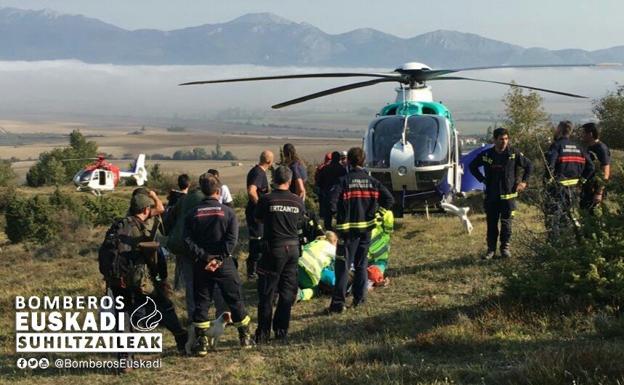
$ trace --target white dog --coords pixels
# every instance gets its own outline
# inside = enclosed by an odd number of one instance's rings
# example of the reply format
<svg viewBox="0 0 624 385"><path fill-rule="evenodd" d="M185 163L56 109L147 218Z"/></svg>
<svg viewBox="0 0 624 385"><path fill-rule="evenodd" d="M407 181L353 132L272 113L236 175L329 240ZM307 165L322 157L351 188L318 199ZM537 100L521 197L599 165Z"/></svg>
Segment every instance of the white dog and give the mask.
<svg viewBox="0 0 624 385"><path fill-rule="evenodd" d="M470 209L469 207L462 207L460 208L449 203L444 202L440 205L445 211L453 214L459 217L460 221L461 221L464 228L470 235L473 230L473 226L467 216L467 214Z"/></svg>
<svg viewBox="0 0 624 385"><path fill-rule="evenodd" d="M215 351L218 341L223 334L225 330L226 324L232 323L231 314L230 312L224 312L215 320L210 322L210 326L207 330L208 342L211 349ZM197 337L195 332L195 328L192 324L188 328L188 340L185 348L187 355L191 355L193 346L196 342Z"/></svg>

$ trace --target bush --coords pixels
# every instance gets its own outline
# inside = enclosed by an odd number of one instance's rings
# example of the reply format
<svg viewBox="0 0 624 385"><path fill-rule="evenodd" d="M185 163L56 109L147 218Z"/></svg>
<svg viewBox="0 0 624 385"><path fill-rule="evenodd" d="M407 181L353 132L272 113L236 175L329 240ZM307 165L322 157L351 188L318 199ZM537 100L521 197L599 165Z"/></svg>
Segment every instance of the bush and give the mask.
<svg viewBox="0 0 624 385"><path fill-rule="evenodd" d="M241 191L233 195L233 207L238 208L244 208L247 206L248 200L248 196L246 191Z"/></svg>
<svg viewBox="0 0 624 385"><path fill-rule="evenodd" d="M71 194L64 193L57 189L51 196L39 195L30 198L18 197L13 193L12 198L7 205L5 215L6 221L5 232L12 243L25 242L32 242L36 244L45 245L51 242L62 241L73 234L84 233L94 225L109 226L115 219L125 216L128 208L128 203L121 199L110 197L88 197L84 196L78 197Z"/></svg>
<svg viewBox="0 0 624 385"><path fill-rule="evenodd" d="M511 271L507 271L504 289L508 296L529 302L537 301L546 304L557 302L565 306L610 305L618 307L624 306L624 217L620 210L608 209L603 205L602 210L593 215L581 212L581 227L576 233L570 229L564 232L560 238L548 243L532 244L537 254L535 258L522 262ZM624 196L613 192L610 196L610 205L624 207ZM622 182L619 176L611 181L615 191Z"/></svg>
<svg viewBox="0 0 624 385"><path fill-rule="evenodd" d="M161 168L159 162L151 166L148 166L148 175L147 186L152 189L156 190L162 193L166 193L171 189L177 188L177 175L172 173L164 173Z"/></svg>
<svg viewBox="0 0 624 385"><path fill-rule="evenodd" d="M0 186L5 187L10 185L16 179L16 175L14 171L11 166L11 162L7 160L0 160Z"/></svg>
<svg viewBox="0 0 624 385"><path fill-rule="evenodd" d="M92 225L110 226L116 219L125 217L129 207L129 203L125 200L117 198L100 196L95 198L89 197L83 197L83 204L90 216L90 221Z"/></svg>
<svg viewBox="0 0 624 385"><path fill-rule="evenodd" d="M38 195L30 199L15 197L9 204L6 211L6 223L5 232L10 241L14 243L25 241L31 241L35 243L42 244L50 242L61 232L62 228L61 224L55 221L56 215L54 208L46 197Z"/></svg>

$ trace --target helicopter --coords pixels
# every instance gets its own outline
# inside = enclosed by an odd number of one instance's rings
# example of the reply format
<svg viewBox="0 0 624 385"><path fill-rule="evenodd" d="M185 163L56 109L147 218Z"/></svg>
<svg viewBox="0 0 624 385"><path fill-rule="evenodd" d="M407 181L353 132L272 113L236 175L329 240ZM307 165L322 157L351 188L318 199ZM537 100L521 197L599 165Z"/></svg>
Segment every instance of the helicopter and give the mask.
<svg viewBox="0 0 624 385"><path fill-rule="evenodd" d="M583 64L551 64L486 66L451 69L433 69L425 64L416 62L408 62L390 72L347 72L298 74L197 81L178 84L182 86L266 80L294 79L368 77L373 79L332 88L273 105L272 109L278 109L310 100L342 92L389 82L399 82L395 101L384 106L370 124L363 137L363 146L366 156L365 169L392 192L396 202L393 210L398 217L424 209L428 212L429 205L455 214L464 219L468 210L461 210L451 204L453 197L475 190L483 190L483 186L470 173L464 174L470 160L485 148L479 148L466 155L461 153L459 133L449 109L443 103L434 101L432 89L426 82L460 80L505 85L576 98L588 98L581 95L520 84L448 75L462 71L505 69L591 67L613 66L619 63ZM462 219L468 232L471 226Z"/></svg>
<svg viewBox="0 0 624 385"><path fill-rule="evenodd" d="M133 170L125 171L121 171L120 168L107 161L104 155L100 155L96 158L88 158L96 161L86 166L75 174L73 181L78 191L86 192L90 192L97 196L101 195L105 192L110 192L114 190L121 178L134 178L138 186L142 186L147 180L147 171L145 167L145 154L139 154L135 161Z"/></svg>

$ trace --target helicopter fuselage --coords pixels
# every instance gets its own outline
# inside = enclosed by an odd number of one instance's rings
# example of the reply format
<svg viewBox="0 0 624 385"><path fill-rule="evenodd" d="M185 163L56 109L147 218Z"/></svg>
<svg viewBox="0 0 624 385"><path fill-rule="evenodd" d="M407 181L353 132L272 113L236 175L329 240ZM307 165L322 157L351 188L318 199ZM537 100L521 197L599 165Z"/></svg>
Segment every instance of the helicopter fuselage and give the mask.
<svg viewBox="0 0 624 385"><path fill-rule="evenodd" d="M399 215L405 212L413 212L425 206L433 206L451 198L453 194L459 192L462 172L458 136L450 112L443 104L430 101L399 101L383 107L378 116L370 125L364 138L364 149L367 156L367 168L372 175L386 186L396 196L396 211ZM427 86L420 91L430 92ZM397 89L398 94L404 89Z"/></svg>

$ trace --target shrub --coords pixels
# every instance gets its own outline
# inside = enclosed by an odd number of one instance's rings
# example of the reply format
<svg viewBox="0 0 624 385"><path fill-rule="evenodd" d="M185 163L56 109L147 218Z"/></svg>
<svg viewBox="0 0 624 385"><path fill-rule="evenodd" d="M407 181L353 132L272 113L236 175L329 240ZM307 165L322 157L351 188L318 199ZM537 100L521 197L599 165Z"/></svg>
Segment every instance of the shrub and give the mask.
<svg viewBox="0 0 624 385"><path fill-rule="evenodd" d="M16 243L25 241L43 245L53 242L62 241L73 234L84 233L94 225L101 225L108 226L117 218L125 216L128 208L128 203L121 199L110 197L88 197L84 196L78 197L71 194L64 193L57 189L53 194L48 197L44 195L37 195L31 198L18 197L13 194L6 207L5 219L6 219L5 231L10 241Z"/></svg>
<svg viewBox="0 0 624 385"><path fill-rule="evenodd" d="M533 244L533 248L536 252L536 257L522 262L511 271L506 272L505 291L510 297L531 302L538 301L548 305L554 301L566 306L573 305L603 305L624 306L624 217L621 211L613 209L609 210L603 205L602 210L594 215L587 213L581 213L581 227L576 232L571 229L565 230L557 240ZM610 198L610 205L624 207L624 195L613 193ZM611 181L615 192L622 183L619 176Z"/></svg>
<svg viewBox="0 0 624 385"><path fill-rule="evenodd" d="M248 198L246 191L241 191L233 195L233 206L237 208L244 208L247 206Z"/></svg>
<svg viewBox="0 0 624 385"><path fill-rule="evenodd" d="M110 226L116 219L124 217L128 211L129 203L125 200L117 198L100 196L101 197L83 197L83 203L84 207L88 212L90 216L90 222L94 225Z"/></svg>
<svg viewBox="0 0 624 385"><path fill-rule="evenodd" d="M0 186L6 187L12 183L16 179L16 175L14 171L11 166L11 162L7 160L0 160Z"/></svg>
<svg viewBox="0 0 624 385"><path fill-rule="evenodd" d="M16 197L8 204L6 212L6 223L5 232L10 241L14 243L25 241L31 241L35 243L42 244L52 241L55 237L62 229L61 224L55 220L56 217L54 208L46 197L39 195L29 199Z"/></svg>

